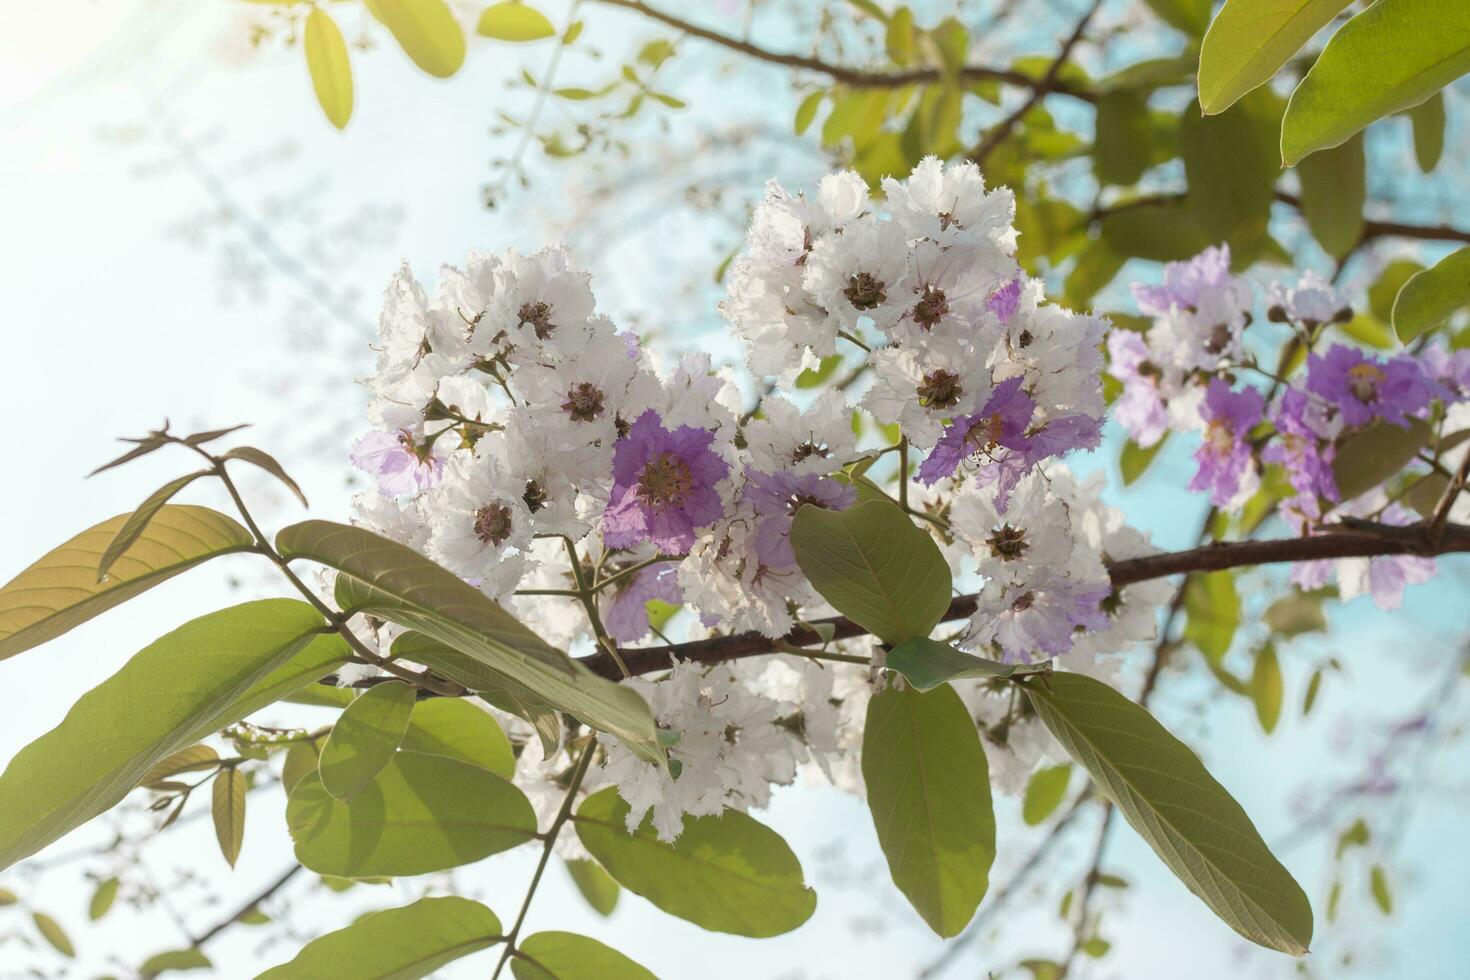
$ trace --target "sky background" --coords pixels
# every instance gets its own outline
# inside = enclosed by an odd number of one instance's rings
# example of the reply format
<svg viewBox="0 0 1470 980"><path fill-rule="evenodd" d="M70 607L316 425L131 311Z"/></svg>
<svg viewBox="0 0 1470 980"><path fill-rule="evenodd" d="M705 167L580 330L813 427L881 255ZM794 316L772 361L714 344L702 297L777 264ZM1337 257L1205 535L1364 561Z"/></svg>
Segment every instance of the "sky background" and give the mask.
<svg viewBox="0 0 1470 980"><path fill-rule="evenodd" d="M802 187L827 168L813 147L784 139L797 98L779 72L729 65L716 51L692 45L661 79L693 109L632 131L628 158L548 168L532 153L530 188L509 190L494 211L479 204L491 160L514 152L516 136L490 134L496 110L525 113L530 95L506 88L525 63L539 71L550 51L472 41L465 69L449 83L429 80L390 47L354 57L358 110L344 134L329 128L313 101L299 50L243 51L240 6L217 0L117 0L4 3L0 51L0 401L9 423L7 480L0 480L0 581L67 537L132 506L188 463L163 454L87 481L84 474L119 450L114 440L171 420L178 431L253 421L250 440L275 453L309 493L313 515L340 520L353 488L344 458L364 401L351 380L367 371L379 292L401 259L426 279L469 249L535 248L564 238L594 275L601 307L676 346L735 353L721 329L711 272L739 240L745 207L770 175ZM1285 648L1289 708L1273 739L1264 739L1249 704L1185 677L1169 680L1157 711L1240 801L1312 898L1318 917L1317 976L1337 975L1332 957L1351 950L1363 977L1451 978L1467 972L1464 745L1411 759L1419 803L1390 811L1401 837L1385 854L1397 900L1392 919L1371 909L1361 854L1346 864L1343 914L1335 927L1323 921L1334 835L1359 811L1345 805L1297 830L1326 790L1353 775L1390 725L1417 712L1465 641L1465 565L1446 560L1441 577L1389 616L1361 600L1334 613L1331 632ZM558 867L539 891L527 928L565 928L601 938L665 977L909 977L943 950L889 882L864 805L831 789L799 785L779 792L763 818L791 842L820 898L815 917L795 933L762 942L704 933L627 894L609 920L591 914ZM107 859L74 860L43 873L11 868L0 881L69 929L80 953L69 977L119 972L207 927L285 869L290 859L279 790L253 794L243 854L232 874L218 856L207 819L184 823L148 851L145 865L174 907L119 908L98 926L86 924L87 874L110 874ZM39 649L0 663L0 761L54 725L79 694L115 672L130 654L187 618L274 587L246 560L226 559L177 579ZM1131 888L1103 898L1112 953L1081 976L1291 976L1293 964L1240 942L1171 876L1128 827L1118 827L1105 869L1128 877ZM972 977L1026 955L1059 956L1070 938L1056 926L1055 903L1091 850L1091 825L1071 834L1030 890L1007 907L946 975ZM1179 444L1160 457L1146 482L1113 498L1165 547L1189 544L1203 501L1180 490L1193 465ZM423 882L357 888L337 897L303 877L290 887L288 923L301 938L344 925L358 912L410 901ZM603 62L569 55L561 78L596 83L656 31L636 19L588 5ZM526 849L457 871L455 885L512 919L536 856ZM245 977L292 956L293 944L262 948L263 934L241 926L206 947L222 977ZM1296 712L1311 666L1331 655L1346 663L1351 683L1329 678L1321 707L1305 721ZM1002 800L997 882L1031 846L1013 800ZM275 527L297 517L284 494L263 480L249 486ZM0 946L0 979L56 957L21 952L17 940ZM60 840L37 863L66 856L106 838L94 827ZM743 7L723 0L708 12L710 23L738 32ZM1241 579L1253 615L1277 573ZM0 909L0 934L31 935L18 909ZM484 976L491 961L482 953L443 975ZM760 25L773 47L788 39L779 13ZM1112 464L1116 438L1080 469ZM310 709L279 709L275 721L311 720ZM1149 51L1162 35L1141 33L1127 43ZM738 129L746 138L734 153L721 135Z"/></svg>

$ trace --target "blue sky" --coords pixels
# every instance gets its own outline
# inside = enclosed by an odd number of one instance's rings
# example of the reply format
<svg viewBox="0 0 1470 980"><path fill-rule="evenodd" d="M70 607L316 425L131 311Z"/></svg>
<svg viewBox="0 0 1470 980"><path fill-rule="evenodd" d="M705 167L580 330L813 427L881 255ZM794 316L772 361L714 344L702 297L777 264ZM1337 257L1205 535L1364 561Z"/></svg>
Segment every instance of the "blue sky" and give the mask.
<svg viewBox="0 0 1470 980"><path fill-rule="evenodd" d="M401 257L425 277L471 248L536 247L563 236L596 273L600 301L620 319L659 329L675 344L733 350L720 333L710 272L739 236L727 217L668 202L659 183L623 192L591 214L579 203L598 196L597 178L574 166L547 172L493 213L477 206L489 159L513 144L487 135L493 103L525 111L526 97L503 88L524 60L539 66L546 53L472 44L466 69L448 84L429 81L387 48L356 59L357 117L341 135L319 118L297 51L267 53L246 66L225 65L215 44L233 17L230 5L134 0L104 6L70 0L9 14L0 49L0 257L7 303L0 317L0 395L9 417L10 478L0 483L0 580L69 535L131 506L185 464L161 457L87 481L83 474L115 452L114 436L140 433L170 416L178 429L250 421L307 489L316 516L341 517L348 494L344 453L362 398L347 381L366 367L377 293ZM1330 683L1312 719L1287 718L1272 740L1263 738L1248 705L1189 680L1171 681L1158 709L1165 722L1192 742L1273 843L1295 826L1303 793L1351 770L1382 726L1414 710L1464 638L1464 567L1446 561L1443 576L1391 617L1360 601L1334 615L1332 632L1284 650L1290 704L1299 704L1311 662L1333 654L1348 664L1354 683ZM942 949L889 883L862 804L826 788L783 790L763 817L791 841L821 897L815 919L791 935L759 942L706 934L627 896L609 921L591 915L558 870L547 877L529 924L601 937L666 977L751 977L909 976ZM1429 978L1460 976L1470 959L1462 893L1470 858L1454 844L1465 826L1463 764L1434 755L1423 777L1441 789L1414 811L1391 863L1399 907L1387 922L1368 907L1364 870L1356 865L1340 930L1322 924L1331 829L1282 856L1314 899L1324 956L1369 937L1370 976ZM253 567L220 563L176 580L40 649L0 664L0 760L56 723L73 700L165 630L260 587ZM1120 829L1106 867L1134 882L1104 920L1115 951L1088 975L1226 977L1287 975L1291 964L1242 944L1170 876L1130 830ZM733 201L753 198L766 175L801 185L825 166L809 149L763 140L728 163L700 143L717 114L784 131L795 101L776 72L715 73L711 51L699 47L664 80L696 108L673 121L672 145L699 175L728 174ZM173 865L194 865L225 897L219 910L186 904L176 911L196 931L280 872L290 858L277 799L257 794L239 870L226 874L205 820L184 827L148 858L161 881ZM33 878L9 871L0 879L69 926L92 973L181 944L165 909L84 926L88 887L78 872L97 862ZM1053 912L1092 839L1084 828L1056 855L1037 892L1013 903L952 975L1066 949ZM1152 483L1116 495L1130 517L1173 547L1186 543L1202 502L1180 490L1191 469L1184 445L1160 458ZM300 887L290 918L307 935L414 894L406 885L357 889L337 900ZM461 872L458 881L510 917L528 879L532 854L501 855ZM290 956L241 928L209 948L224 976L242 976ZM614 57L653 33L634 21L591 9ZM1028 848L1012 802L1004 802L997 881ZM289 502L261 482L274 522L292 519ZM566 80L597 79L611 69L572 60ZM84 846L98 832L82 830L52 847L53 856ZM273 240L251 242L238 222L261 219ZM1265 574L1242 581L1257 613ZM444 976L484 976L480 957ZM634 149L633 172L660 172Z"/></svg>

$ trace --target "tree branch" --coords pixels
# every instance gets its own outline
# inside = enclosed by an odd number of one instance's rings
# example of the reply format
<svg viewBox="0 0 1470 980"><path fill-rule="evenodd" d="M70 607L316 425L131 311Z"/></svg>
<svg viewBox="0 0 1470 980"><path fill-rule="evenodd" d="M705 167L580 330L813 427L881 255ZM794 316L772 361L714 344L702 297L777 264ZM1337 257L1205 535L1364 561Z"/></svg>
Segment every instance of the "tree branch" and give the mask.
<svg viewBox="0 0 1470 980"><path fill-rule="evenodd" d="M299 872L304 869L299 863L295 863L268 886L227 918L220 921L192 940L191 946L197 948L239 920L245 915L267 900L283 887Z"/></svg>

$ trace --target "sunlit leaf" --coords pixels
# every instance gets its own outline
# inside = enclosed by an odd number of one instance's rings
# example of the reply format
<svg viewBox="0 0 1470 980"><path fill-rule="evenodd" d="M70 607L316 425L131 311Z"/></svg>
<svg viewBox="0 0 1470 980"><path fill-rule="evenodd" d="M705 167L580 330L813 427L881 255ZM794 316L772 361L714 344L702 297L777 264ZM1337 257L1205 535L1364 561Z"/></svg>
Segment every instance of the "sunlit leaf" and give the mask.
<svg viewBox="0 0 1470 980"><path fill-rule="evenodd" d="M599 914L605 917L611 915L618 903L620 895L620 886L594 860L584 859L570 859L565 862L567 870L577 888L589 905Z"/></svg>
<svg viewBox="0 0 1470 980"><path fill-rule="evenodd" d="M205 744L196 744L173 753L150 768L140 781L140 785L147 786L182 773L205 770L216 767L219 761L219 756L216 750Z"/></svg>
<svg viewBox="0 0 1470 980"><path fill-rule="evenodd" d="M1217 664L1222 660L1231 646L1240 617L1240 601L1231 571L1224 570L1190 577L1185 588L1185 610L1187 616L1184 637L1200 649L1208 659Z"/></svg>
<svg viewBox="0 0 1470 980"><path fill-rule="evenodd" d="M1349 4L1350 0L1226 0L1205 34L1200 52L1198 86L1200 104L1207 115L1222 112L1248 92L1267 82L1319 30Z"/></svg>
<svg viewBox="0 0 1470 980"><path fill-rule="evenodd" d="M1363 206L1366 198L1366 168L1363 139L1361 133L1336 147L1316 152L1300 163L1302 212L1313 235L1327 253L1335 257L1343 257L1358 244L1362 237L1364 228Z"/></svg>
<svg viewBox="0 0 1470 980"><path fill-rule="evenodd" d="M1391 915L1393 911L1393 905L1392 896L1386 872L1381 865L1374 864L1370 870L1370 891L1375 904L1384 915Z"/></svg>
<svg viewBox="0 0 1470 980"><path fill-rule="evenodd" d="M108 877L100 882L95 890L89 903L88 917L93 921L99 920L106 915L113 905L117 896L120 882L116 877Z"/></svg>
<svg viewBox="0 0 1470 980"><path fill-rule="evenodd" d="M446 78L456 73L464 61L466 47L462 29L444 0L367 0L369 10L388 28L403 50L423 71L436 77Z"/></svg>
<svg viewBox="0 0 1470 980"><path fill-rule="evenodd" d="M1072 767L1066 763L1040 768L1031 774L1024 792L1022 814L1024 822L1029 826L1035 826L1043 822L1054 812L1064 799L1070 782Z"/></svg>
<svg viewBox="0 0 1470 980"><path fill-rule="evenodd" d="M303 46L314 91L320 107L331 124L340 130L344 128L351 116L354 104L353 79L347 46L338 26L328 13L319 6L313 5L306 19Z"/></svg>
<svg viewBox="0 0 1470 980"><path fill-rule="evenodd" d="M415 707L401 746L405 750L448 756L477 765L508 779L514 775L515 757L510 743L500 726L488 712L468 700L448 698L433 698L419 703Z"/></svg>
<svg viewBox="0 0 1470 980"><path fill-rule="evenodd" d="M243 840L247 788L247 780L238 768L232 766L222 770L213 781L211 811L218 844L227 863L233 868L238 858Z"/></svg>
<svg viewBox="0 0 1470 980"><path fill-rule="evenodd" d="M1210 21L1211 0L1145 0L1146 4L1166 23L1197 38L1204 36Z"/></svg>
<svg viewBox="0 0 1470 980"><path fill-rule="evenodd" d="M1161 438L1152 445L1146 448L1140 446L1131 440L1125 442L1120 453L1119 464L1121 478L1125 486L1133 485L1147 470L1167 441L1169 433L1166 431Z"/></svg>
<svg viewBox="0 0 1470 980"><path fill-rule="evenodd" d="M153 955L146 960L139 969L139 973L146 980L159 976L167 972L184 972L201 969L210 969L213 965L206 955L196 947L170 951Z"/></svg>
<svg viewBox="0 0 1470 980"><path fill-rule="evenodd" d="M1406 343L1442 325L1455 313L1470 306L1470 245L1452 253L1431 267L1410 277L1398 293L1393 305L1392 320L1395 331L1400 340Z"/></svg>
<svg viewBox="0 0 1470 980"><path fill-rule="evenodd" d="M1412 123L1416 162L1423 172L1428 173L1436 167L1443 153L1446 119L1443 92L1438 92L1409 111Z"/></svg>
<svg viewBox="0 0 1470 980"><path fill-rule="evenodd" d="M1273 645L1268 643L1256 655L1252 673L1250 689L1257 717L1264 731L1268 734L1273 732L1279 720L1284 696L1283 679L1279 659Z"/></svg>
<svg viewBox="0 0 1470 980"><path fill-rule="evenodd" d="M287 487L305 508L310 505L300 487L276 459L266 452L250 446L241 446L230 449L220 456L222 460L238 460L247 462L266 471Z"/></svg>
<svg viewBox="0 0 1470 980"><path fill-rule="evenodd" d="M368 786L393 756L403 741L416 700L416 688L404 682L392 681L374 686L352 702L339 717L322 749L318 767L323 788L335 798L349 803Z"/></svg>
<svg viewBox="0 0 1470 980"><path fill-rule="evenodd" d="M123 554L143 535L154 516L178 493L199 478L212 475L209 470L192 473L176 478L155 491L127 517L99 559L96 573L97 581L102 582L118 558Z"/></svg>
<svg viewBox="0 0 1470 980"><path fill-rule="evenodd" d="M556 36L555 26L539 11L523 3L507 0L485 7L479 19L476 31L483 36L510 42L527 42Z"/></svg>
<svg viewBox="0 0 1470 980"><path fill-rule="evenodd" d="M511 969L516 980L656 980L654 974L626 956L596 940L569 932L547 931L531 935L517 945L524 956L511 959Z"/></svg>
<svg viewBox="0 0 1470 980"><path fill-rule="evenodd" d="M33 922L37 929L50 946L65 957L74 958L76 954L75 949L68 935L56 920L44 912L35 911L31 914Z"/></svg>
<svg viewBox="0 0 1470 980"><path fill-rule="evenodd" d="M1046 669L1047 665L1005 664L961 652L949 645L929 638L919 637L894 647L887 655L885 665L903 675L913 687L922 692L930 691L952 680L967 678L1004 678Z"/></svg>

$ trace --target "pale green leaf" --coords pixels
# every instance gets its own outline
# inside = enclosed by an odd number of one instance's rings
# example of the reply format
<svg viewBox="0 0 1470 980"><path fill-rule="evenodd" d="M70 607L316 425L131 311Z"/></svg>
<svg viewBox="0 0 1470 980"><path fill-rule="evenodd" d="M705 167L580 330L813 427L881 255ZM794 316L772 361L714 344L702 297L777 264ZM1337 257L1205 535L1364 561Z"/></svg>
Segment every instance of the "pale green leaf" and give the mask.
<svg viewBox="0 0 1470 980"><path fill-rule="evenodd" d="M49 945L64 956L70 958L75 958L75 949L68 935L56 920L44 912L34 911L32 915L33 923Z"/></svg>
<svg viewBox="0 0 1470 980"><path fill-rule="evenodd" d="M511 959L511 968L516 980L656 980L655 975L623 954L592 938L561 931L547 931L531 935L517 945L523 956Z"/></svg>
<svg viewBox="0 0 1470 980"><path fill-rule="evenodd" d="M1409 259L1394 259L1384 266L1378 277L1368 290L1370 312L1375 318L1385 324L1391 323L1393 306L1399 292L1407 281L1424 268L1419 262ZM1392 336L1390 332L1389 337L1391 342Z"/></svg>
<svg viewBox="0 0 1470 980"><path fill-rule="evenodd" d="M1370 871L1370 891L1376 905L1384 915L1391 915L1393 911L1393 905L1392 896L1386 872L1381 865L1374 864Z"/></svg>
<svg viewBox="0 0 1470 980"><path fill-rule="evenodd" d="M1397 294L1392 311L1392 322L1398 338L1406 343L1444 324L1456 311L1470 307L1470 245L1452 253L1430 268L1416 274L1407 280Z"/></svg>
<svg viewBox="0 0 1470 980"><path fill-rule="evenodd" d="M416 875L446 870L516 846L532 838L536 831L535 814L523 793L507 780L479 767L444 756L400 751L350 805L329 796L318 775L308 774L292 789L287 808L287 823L299 862L319 874L351 877Z"/></svg>
<svg viewBox="0 0 1470 980"><path fill-rule="evenodd" d="M1128 89L1119 89L1102 95L1097 103L1093 157L1093 171L1101 183L1128 186L1136 183L1150 164L1151 126L1146 93Z"/></svg>
<svg viewBox="0 0 1470 980"><path fill-rule="evenodd" d="M1069 785L1072 768L1069 764L1063 764L1040 768L1031 774L1024 792L1022 814L1024 822L1029 826L1035 826L1043 822L1054 812L1064 799Z"/></svg>
<svg viewBox="0 0 1470 980"><path fill-rule="evenodd" d="M1351 0L1226 0L1205 34L1200 52L1198 86L1200 103L1206 115L1222 112L1248 92L1267 82L1314 35L1344 8Z"/></svg>
<svg viewBox="0 0 1470 980"><path fill-rule="evenodd" d="M403 741L416 700L417 690L412 686L399 680L375 685L351 703L337 720L321 752L318 768L323 788L336 799L349 802L368 786L393 756Z"/></svg>
<svg viewBox="0 0 1470 980"><path fill-rule="evenodd" d="M401 746L405 750L446 756L469 762L510 780L515 770L515 758L512 746L494 717L471 701L451 698L433 698L421 702L415 707Z"/></svg>
<svg viewBox="0 0 1470 980"><path fill-rule="evenodd" d="M1146 4L1166 23L1197 38L1203 37L1210 21L1211 0L1145 0Z"/></svg>
<svg viewBox="0 0 1470 980"><path fill-rule="evenodd" d="M1417 105L1470 70L1470 22L1462 3L1439 0L1378 0L1346 23L1336 32L1290 98L1281 129L1281 155L1284 165L1292 166L1314 151L1339 144L1380 118Z"/></svg>
<svg viewBox="0 0 1470 980"><path fill-rule="evenodd" d="M1213 663L1218 665L1231 646L1240 618L1240 602L1232 574L1228 569L1190 577L1185 587L1185 608L1187 619L1184 633L1185 639L1194 644Z"/></svg>
<svg viewBox="0 0 1470 980"><path fill-rule="evenodd" d="M213 964L203 952L196 947L164 952L152 956L143 963L139 971L144 980L150 980L168 971L185 972L195 970L212 968Z"/></svg>
<svg viewBox="0 0 1470 980"><path fill-rule="evenodd" d="M369 913L346 927L316 938L301 949L291 961L261 973L257 980L415 980L426 976L453 961L501 942L503 928L496 914L480 903L456 896L425 897L407 906Z"/></svg>
<svg viewBox="0 0 1470 980"><path fill-rule="evenodd" d="M1446 120L1443 92L1436 92L1433 96L1408 111L1411 117L1416 161L1422 172L1429 173L1437 166L1443 152Z"/></svg>
<svg viewBox="0 0 1470 980"><path fill-rule="evenodd" d="M1306 689L1301 710L1304 717L1310 714L1314 707L1319 694L1323 676L1323 672L1319 669L1313 671Z"/></svg>
<svg viewBox="0 0 1470 980"><path fill-rule="evenodd" d="M213 781L211 811L218 844L227 863L233 868L238 858L243 841L246 800L248 785L244 774L234 767L228 767L220 772Z"/></svg>
<svg viewBox="0 0 1470 980"><path fill-rule="evenodd" d="M995 828L986 758L974 720L952 687L942 686L927 693L893 687L874 696L868 706L863 740L862 769L872 819L894 883L931 928L942 937L955 936L968 924L988 887L988 874L995 855Z"/></svg>
<svg viewBox="0 0 1470 980"><path fill-rule="evenodd" d="M317 741L301 741L291 745L285 755L281 776L282 787L287 796L306 775L317 771L320 757L320 747Z"/></svg>
<svg viewBox="0 0 1470 980"><path fill-rule="evenodd" d="M95 890L89 903L88 917L93 921L99 920L106 915L113 905L117 896L120 882L116 877L109 877L100 882Z"/></svg>
<svg viewBox="0 0 1470 980"><path fill-rule="evenodd" d="M276 478L280 482L295 496L304 507L310 506L307 499L300 487L273 456L252 446L240 446L230 449L219 457L223 460L238 460L249 463L265 471Z"/></svg>
<svg viewBox="0 0 1470 980"><path fill-rule="evenodd" d="M464 61L466 46L462 29L444 0L367 0L368 8L389 30L407 55L425 72L438 78L446 78L456 73Z"/></svg>
<svg viewBox="0 0 1470 980"><path fill-rule="evenodd" d="M713 931L758 938L786 933L806 922L816 907L816 894L805 884L800 863L782 837L743 812L728 809L718 816L685 817L682 834L672 845L659 841L648 817L633 834L625 828L629 809L613 786L588 796L573 817L580 840L616 882L670 914Z"/></svg>
<svg viewBox="0 0 1470 980"><path fill-rule="evenodd" d="M1264 238L1275 183L1280 171L1277 149L1281 108L1280 99L1264 88L1237 102L1230 110L1219 115L1204 117L1195 103L1187 105L1181 122L1180 139L1188 190L1186 205L1206 237L1213 241L1226 240L1240 249L1257 243Z"/></svg>
<svg viewBox="0 0 1470 980"><path fill-rule="evenodd" d="M232 519L203 506L167 505L159 509L132 547L118 558L106 579L99 582L96 571L104 552L131 515L122 514L83 532L29 566L0 590L0 660L45 642L173 576L211 558L248 549L254 543L248 531Z"/></svg>
<svg viewBox="0 0 1470 980"><path fill-rule="evenodd" d="M568 859L565 864L569 874L582 896L597 913L605 917L610 915L617 906L620 895L620 887L595 860L583 859Z"/></svg>
<svg viewBox="0 0 1470 980"><path fill-rule="evenodd" d="M308 68L317 100L329 122L340 130L344 128L351 116L354 104L353 79L347 46L338 26L328 13L319 6L313 5L306 19L303 43Z"/></svg>
<svg viewBox="0 0 1470 980"><path fill-rule="evenodd" d="M1048 665L1005 664L961 652L949 645L929 638L919 637L901 644L888 653L885 663L887 667L900 673L920 692L930 691L952 680L966 678L1003 678L1048 669Z"/></svg>
<svg viewBox="0 0 1470 980"><path fill-rule="evenodd" d="M1273 645L1268 643L1256 655L1253 668L1250 687L1251 695L1257 717L1263 729L1268 735L1273 732L1279 720L1284 696L1284 683L1278 655Z"/></svg>
<svg viewBox="0 0 1470 980"><path fill-rule="evenodd" d="M171 481L151 494L139 507L129 514L99 559L96 576L98 582L102 582L115 561L132 546L146 530L151 520L170 499L197 479L211 475L211 471L205 470L188 474Z"/></svg>
<svg viewBox="0 0 1470 980"><path fill-rule="evenodd" d="M1241 807L1206 770L1192 751L1163 728L1149 713L1103 683L1080 674L1058 673L1025 684L1027 700L1066 751L1089 772L1098 790L1111 801L1167 866L1226 923L1252 942L1293 955L1306 954L1312 936L1312 912L1305 893L1267 847Z"/></svg>
<svg viewBox="0 0 1470 980"><path fill-rule="evenodd" d="M1169 434L1166 430L1160 439L1147 448L1142 447L1131 440L1126 441L1120 453L1119 463L1120 473L1124 486L1132 485L1145 473L1164 445Z"/></svg>
<svg viewBox="0 0 1470 980"><path fill-rule="evenodd" d="M219 756L216 750L205 744L196 744L173 753L153 766L139 781L139 785L148 786L182 773L198 771L213 768L219 764Z"/></svg>
<svg viewBox="0 0 1470 980"><path fill-rule="evenodd" d="M161 760L335 669L348 657L345 642L336 634L323 634L324 620L310 605L293 599L266 599L240 605L193 620L140 651L117 673L82 697L57 727L18 753L0 778L0 799L19 802L0 807L0 869L30 854L115 804Z"/></svg>
<svg viewBox="0 0 1470 980"><path fill-rule="evenodd" d="M1412 461L1433 435L1432 430L1423 420L1411 418L1407 428L1395 425L1385 420L1378 420L1363 429L1349 433L1339 439L1332 467L1340 499L1346 502L1380 485Z"/></svg>
<svg viewBox="0 0 1470 980"><path fill-rule="evenodd" d="M801 136L811 124L827 92L820 89L808 94L798 106L794 118L793 127L796 135Z"/></svg>
<svg viewBox="0 0 1470 980"><path fill-rule="evenodd" d="M555 27L546 16L534 8L514 0L506 0L485 8L478 21L477 32L484 36L499 40L513 42L528 42L556 36Z"/></svg>
<svg viewBox="0 0 1470 980"><path fill-rule="evenodd" d="M916 41L912 9L906 6L901 6L895 10L888 20L885 38L885 46L890 59L897 65L908 66L914 58Z"/></svg>
<svg viewBox="0 0 1470 980"><path fill-rule="evenodd" d="M927 635L942 618L951 601L951 577L949 567L933 538L893 503L872 500L838 512L809 505L800 508L792 525L791 542L799 565L815 589L841 613L891 645Z"/></svg>
<svg viewBox="0 0 1470 980"><path fill-rule="evenodd" d="M1320 598L1297 591L1293 591L1272 603L1264 612L1261 620L1274 632L1288 638L1306 633L1325 630L1327 625Z"/></svg>
<svg viewBox="0 0 1470 980"><path fill-rule="evenodd" d="M1366 199L1366 168L1363 138L1360 134L1335 147L1317 152L1302 161L1299 168L1302 212L1313 235L1329 255L1342 258L1362 240L1364 226L1363 206Z"/></svg>

